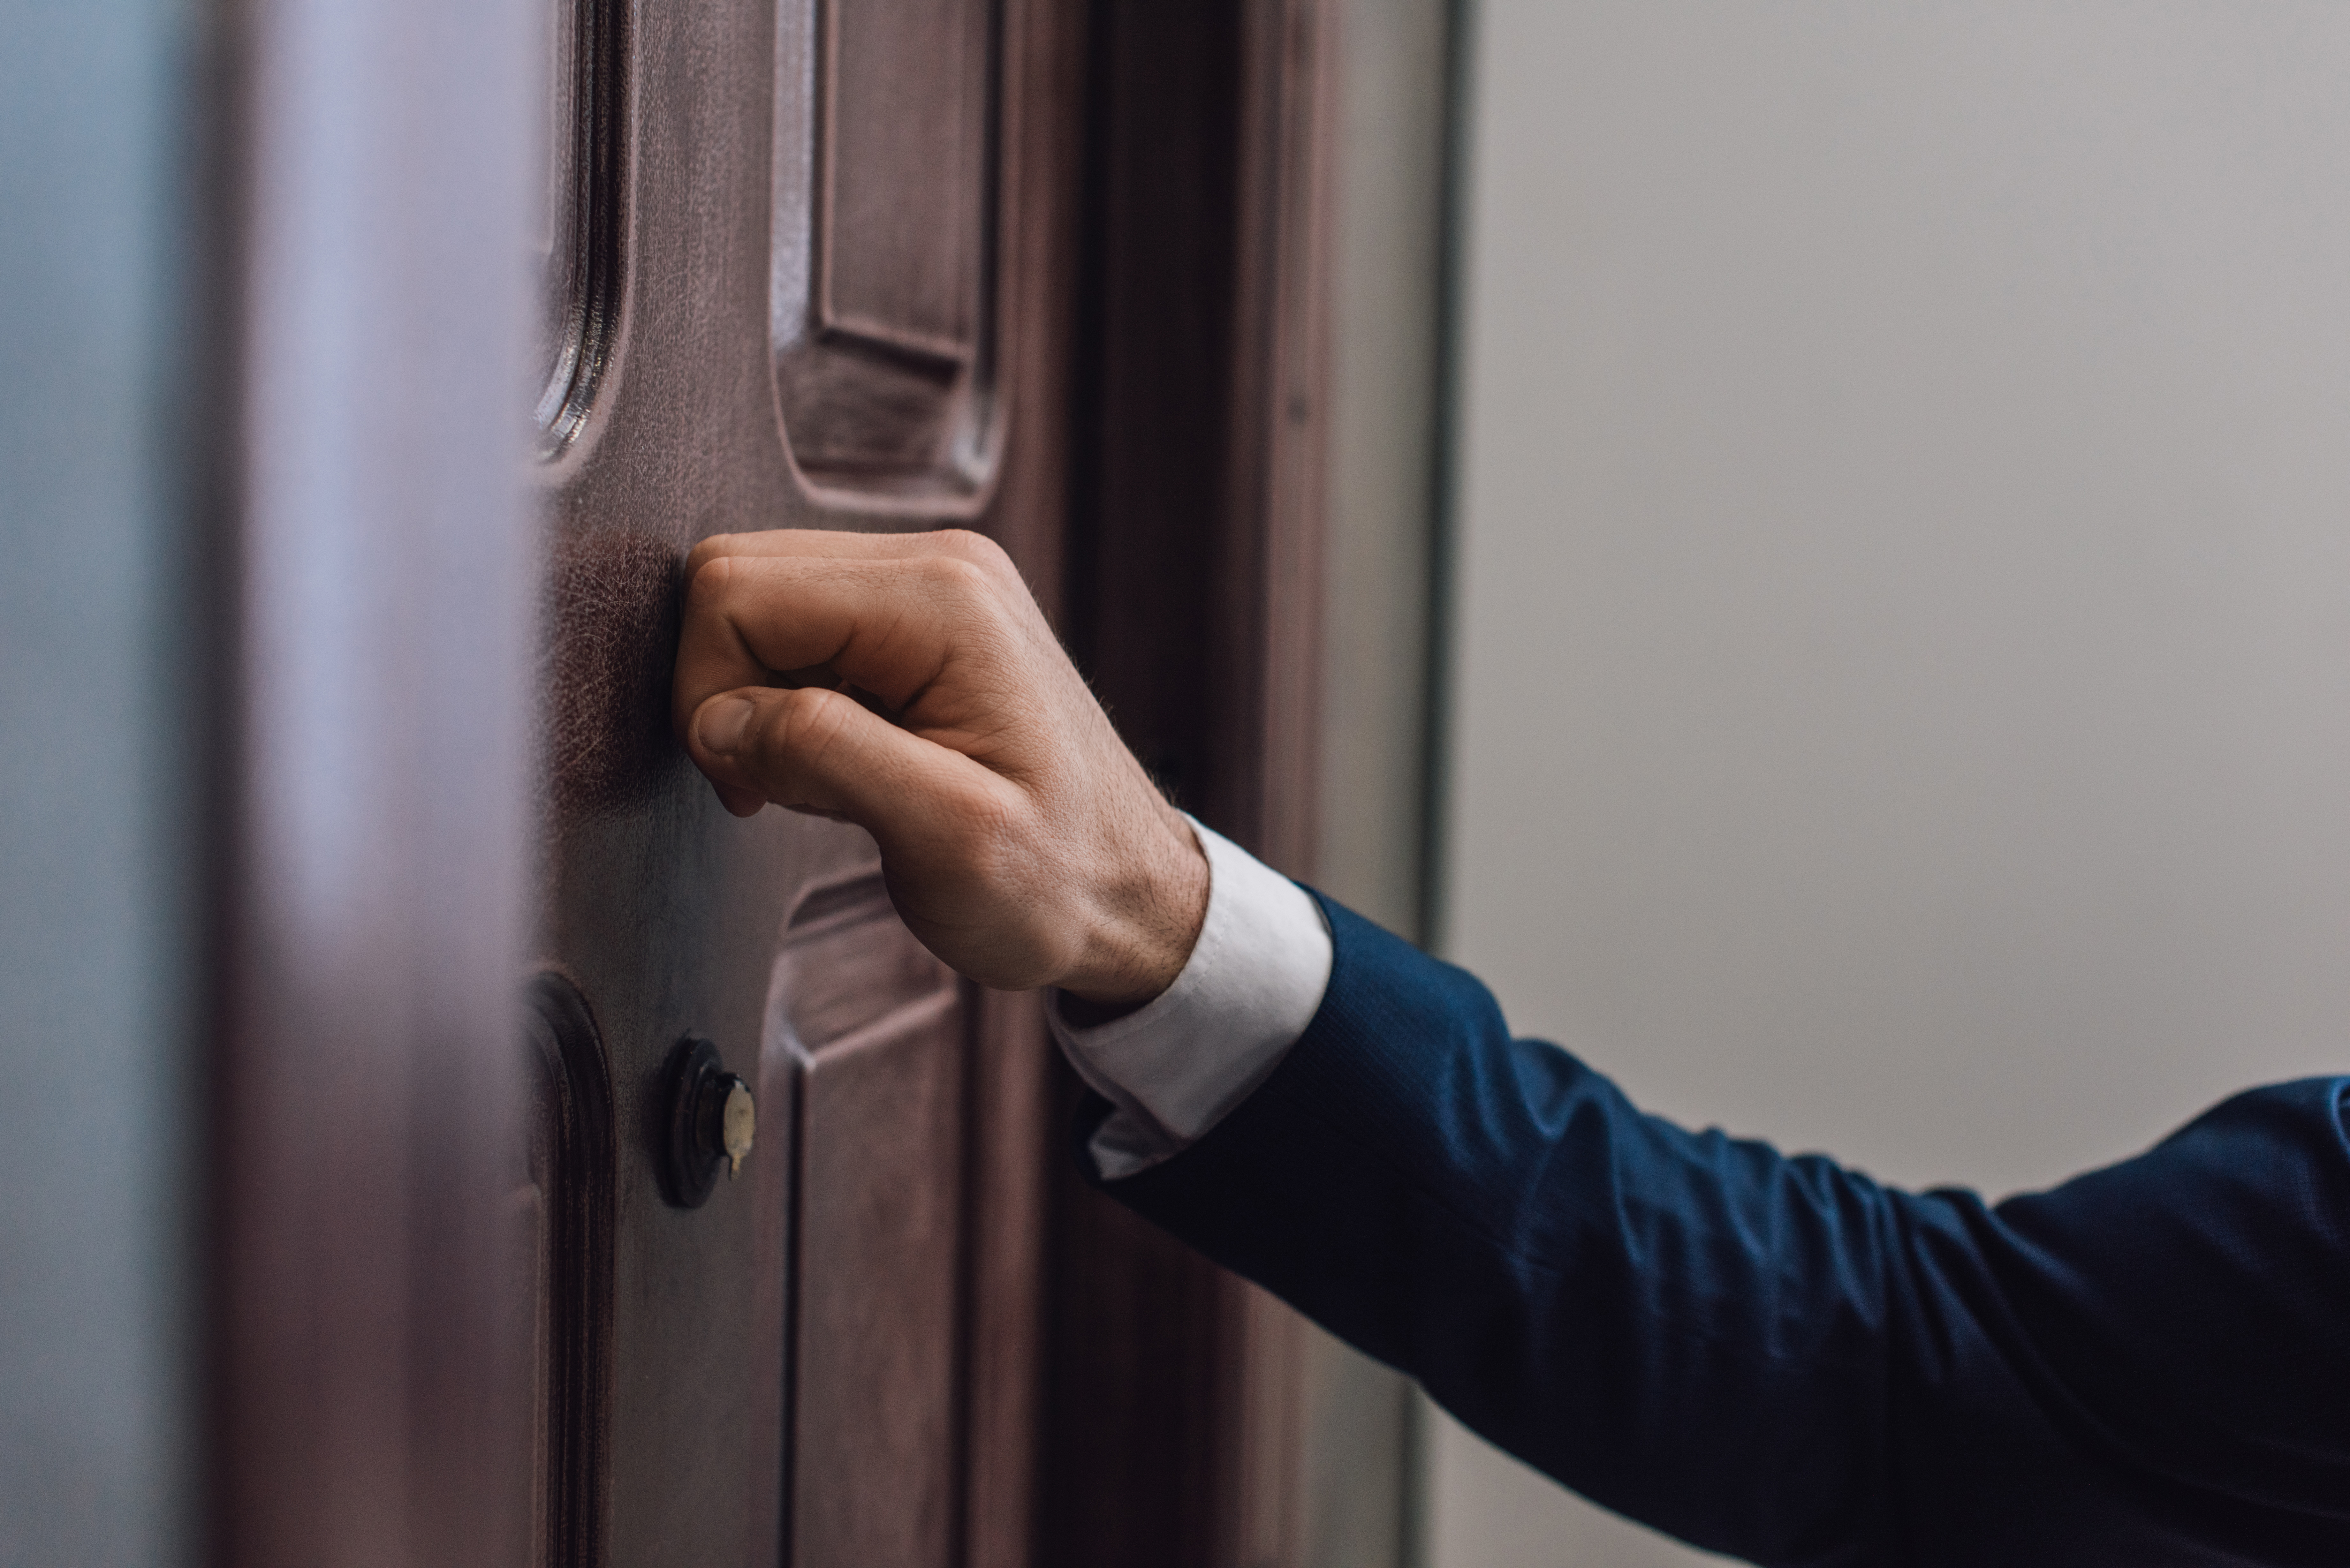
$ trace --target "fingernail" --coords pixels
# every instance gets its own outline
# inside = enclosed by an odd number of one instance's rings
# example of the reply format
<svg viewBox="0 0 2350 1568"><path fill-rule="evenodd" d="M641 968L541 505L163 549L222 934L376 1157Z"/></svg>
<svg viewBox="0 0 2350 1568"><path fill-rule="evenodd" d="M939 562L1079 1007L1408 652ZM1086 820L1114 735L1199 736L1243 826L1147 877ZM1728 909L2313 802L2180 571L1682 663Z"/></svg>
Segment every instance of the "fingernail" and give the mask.
<svg viewBox="0 0 2350 1568"><path fill-rule="evenodd" d="M731 755L740 744L754 713L754 703L744 698L729 698L712 703L704 709L697 725L697 738L705 750L722 755Z"/></svg>

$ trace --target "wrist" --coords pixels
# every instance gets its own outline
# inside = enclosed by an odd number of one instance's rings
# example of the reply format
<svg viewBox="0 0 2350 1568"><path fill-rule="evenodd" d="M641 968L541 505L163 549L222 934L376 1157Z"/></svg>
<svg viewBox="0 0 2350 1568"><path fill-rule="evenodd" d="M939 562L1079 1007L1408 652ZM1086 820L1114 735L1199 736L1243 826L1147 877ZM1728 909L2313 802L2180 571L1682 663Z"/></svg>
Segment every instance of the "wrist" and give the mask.
<svg viewBox="0 0 2350 1568"><path fill-rule="evenodd" d="M1164 802L1156 802L1154 831L1138 836L1142 854L1135 857L1133 871L1114 880L1100 899L1094 934L1083 961L1057 981L1070 1023L1083 1027L1103 1023L1147 1004L1171 986L1188 962L1204 924L1210 894L1210 869L1206 855L1188 820Z"/></svg>

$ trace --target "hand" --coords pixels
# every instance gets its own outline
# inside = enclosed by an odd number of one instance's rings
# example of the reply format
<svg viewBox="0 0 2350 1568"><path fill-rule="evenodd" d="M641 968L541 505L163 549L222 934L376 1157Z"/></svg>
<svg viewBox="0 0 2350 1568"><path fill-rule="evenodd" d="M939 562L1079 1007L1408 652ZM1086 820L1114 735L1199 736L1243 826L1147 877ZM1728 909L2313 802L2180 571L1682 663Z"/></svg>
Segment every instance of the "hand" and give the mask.
<svg viewBox="0 0 2350 1568"><path fill-rule="evenodd" d="M768 804L855 822L878 841L889 893L910 930L943 961L968 977L1004 990L1055 985L1108 1010L1140 1004L1167 988L1187 961L1205 914L1209 870L1188 825L1154 786L1066 656L1015 568L993 543L962 530L910 535L784 530L712 537L694 549L673 691L679 736L732 813L749 816Z"/></svg>

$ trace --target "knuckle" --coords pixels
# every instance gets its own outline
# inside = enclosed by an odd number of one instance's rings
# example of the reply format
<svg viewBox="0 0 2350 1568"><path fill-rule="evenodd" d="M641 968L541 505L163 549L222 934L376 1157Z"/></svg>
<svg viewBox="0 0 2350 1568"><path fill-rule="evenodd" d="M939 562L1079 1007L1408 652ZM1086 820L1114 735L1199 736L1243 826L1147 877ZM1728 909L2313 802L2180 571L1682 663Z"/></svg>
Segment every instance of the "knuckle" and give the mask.
<svg viewBox="0 0 2350 1568"><path fill-rule="evenodd" d="M727 600L734 585L741 564L739 558L723 555L714 555L696 564L692 556L688 559L687 600L690 610L712 611Z"/></svg>
<svg viewBox="0 0 2350 1568"><path fill-rule="evenodd" d="M851 700L831 690L811 687L782 691L765 705L770 722L763 726L757 741L762 753L808 759L817 756L839 740L855 705Z"/></svg>
<svg viewBox="0 0 2350 1568"><path fill-rule="evenodd" d="M960 562L973 569L997 597L1024 595L1025 583L1009 555L995 540L969 529L947 529L934 535L940 545L938 558Z"/></svg>
<svg viewBox="0 0 2350 1568"><path fill-rule="evenodd" d="M995 541L973 530L959 528L939 530L935 535L942 554L951 558L962 560L995 574L1011 566L1010 557Z"/></svg>
<svg viewBox="0 0 2350 1568"><path fill-rule="evenodd" d="M968 604L993 598L993 587L986 567L968 559L949 556L925 558L922 567L922 578L934 596L950 602Z"/></svg>
<svg viewBox="0 0 2350 1568"><path fill-rule="evenodd" d="M732 533L722 533L704 537L694 545L688 554L684 570L685 578L690 584L704 567L713 563L733 557L740 553L739 542L743 535Z"/></svg>

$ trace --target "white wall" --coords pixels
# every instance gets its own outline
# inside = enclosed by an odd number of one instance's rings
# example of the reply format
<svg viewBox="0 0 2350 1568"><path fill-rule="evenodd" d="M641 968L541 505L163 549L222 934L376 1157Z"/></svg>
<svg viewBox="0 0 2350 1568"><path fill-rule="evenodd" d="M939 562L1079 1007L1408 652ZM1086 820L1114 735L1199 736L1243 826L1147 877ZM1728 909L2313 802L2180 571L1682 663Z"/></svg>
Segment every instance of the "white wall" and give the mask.
<svg viewBox="0 0 2350 1568"><path fill-rule="evenodd" d="M2127 1153L2238 1085L2345 1066L2350 1023L2350 6L2272 0L1751 4L1714 0L1482 0L1476 57L1444 946L1492 983L1519 1029L1570 1044L1660 1111L1842 1155L1887 1179L2015 1189ZM1449 1427L1432 1443L1431 1557L1436 1568L1608 1567L1691 1559L1580 1507Z"/></svg>

